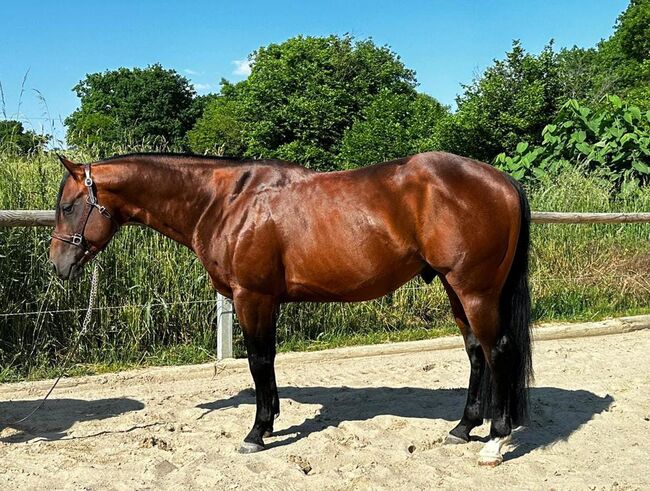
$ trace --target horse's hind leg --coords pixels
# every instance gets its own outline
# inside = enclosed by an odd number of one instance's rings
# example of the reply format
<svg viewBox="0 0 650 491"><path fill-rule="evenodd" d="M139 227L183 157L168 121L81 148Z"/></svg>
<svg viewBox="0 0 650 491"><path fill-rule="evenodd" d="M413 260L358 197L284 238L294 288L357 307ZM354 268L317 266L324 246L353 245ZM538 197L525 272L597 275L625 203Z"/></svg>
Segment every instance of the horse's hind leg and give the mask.
<svg viewBox="0 0 650 491"><path fill-rule="evenodd" d="M246 291L239 291L234 294L234 306L244 334L248 357L250 370L254 380L256 396L256 414L253 427L245 439L240 449L240 453L253 453L264 449L263 437L271 434L273 430L273 417L279 414L279 402L274 370L274 361L276 352L275 341L275 318L278 306L276 301L271 297Z"/></svg>
<svg viewBox="0 0 650 491"><path fill-rule="evenodd" d="M474 335L460 300L445 278L441 276L441 280L448 295L455 321L462 333L470 363L470 375L466 403L461 420L450 432L445 442L449 444L466 443L470 440L470 431L483 423L483 410L481 398L481 388L485 367L484 353L478 340Z"/></svg>
<svg viewBox="0 0 650 491"><path fill-rule="evenodd" d="M491 418L490 439L480 453L479 464L492 466L500 464L503 459L501 451L503 446L509 441L511 430L511 420L509 412L509 390L511 379L514 375L508 371L509 365L510 348L506 337L501 334L498 296L490 294L469 295L465 294L461 297L472 332L480 344L490 371L491 386L489 391L480 395L484 400L484 404L489 404L489 411Z"/></svg>

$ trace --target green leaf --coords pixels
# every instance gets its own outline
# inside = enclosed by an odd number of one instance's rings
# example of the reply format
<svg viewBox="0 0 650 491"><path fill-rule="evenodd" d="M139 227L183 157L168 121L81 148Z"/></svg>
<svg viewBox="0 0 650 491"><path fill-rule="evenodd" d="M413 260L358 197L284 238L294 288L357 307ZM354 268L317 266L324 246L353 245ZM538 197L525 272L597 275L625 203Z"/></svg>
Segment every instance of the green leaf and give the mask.
<svg viewBox="0 0 650 491"><path fill-rule="evenodd" d="M535 176L539 179L542 179L548 176L548 173L545 171L539 168L533 168L532 171Z"/></svg>
<svg viewBox="0 0 650 491"><path fill-rule="evenodd" d="M650 174L650 167L642 162L635 159L632 163L632 167L636 170L644 174Z"/></svg>
<svg viewBox="0 0 650 491"><path fill-rule="evenodd" d="M633 141L637 141L637 135L633 133L625 133L620 139L620 143L624 145L626 143L631 140Z"/></svg>
<svg viewBox="0 0 650 491"><path fill-rule="evenodd" d="M614 108L618 109L622 107L623 104L621 98L615 95L612 95L608 97L608 99Z"/></svg>
<svg viewBox="0 0 650 491"><path fill-rule="evenodd" d="M586 136L587 136L585 131L579 130L581 131L574 132L572 135L572 139L577 142L580 143L584 142L586 140Z"/></svg>
<svg viewBox="0 0 650 491"><path fill-rule="evenodd" d="M513 177L517 180L519 180L523 178L525 174L525 169L521 169L517 171L511 173L512 177Z"/></svg>
<svg viewBox="0 0 650 491"><path fill-rule="evenodd" d="M554 144L559 141L559 138L549 133L548 132L545 136L544 134L544 143Z"/></svg>
<svg viewBox="0 0 650 491"><path fill-rule="evenodd" d="M526 151L529 145L527 142L520 142L519 144L518 142L516 149L517 153L522 154Z"/></svg>
<svg viewBox="0 0 650 491"><path fill-rule="evenodd" d="M548 124L550 125L546 125L542 131L542 136L544 136L548 133L552 133L556 131L557 127L557 125L553 124ZM650 110L649 112L649 118L650 116Z"/></svg>
<svg viewBox="0 0 650 491"><path fill-rule="evenodd" d="M585 155L589 155L591 153L592 147L589 145L583 142L584 143L580 143L576 144L576 148L582 153Z"/></svg>
<svg viewBox="0 0 650 491"><path fill-rule="evenodd" d="M616 139L620 139L625 132L625 130L616 126L613 126L607 130L608 133Z"/></svg>

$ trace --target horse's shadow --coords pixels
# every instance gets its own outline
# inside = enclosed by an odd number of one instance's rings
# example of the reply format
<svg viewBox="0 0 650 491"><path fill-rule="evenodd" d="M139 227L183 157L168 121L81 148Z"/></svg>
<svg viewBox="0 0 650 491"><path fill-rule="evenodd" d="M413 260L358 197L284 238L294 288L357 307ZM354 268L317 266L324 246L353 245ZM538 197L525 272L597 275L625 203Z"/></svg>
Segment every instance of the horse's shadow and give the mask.
<svg viewBox="0 0 650 491"><path fill-rule="evenodd" d="M391 415L401 417L431 419L442 419L452 422L458 421L462 413L466 396L466 389L444 389L372 387L357 388L341 387L281 387L279 393L281 398L294 400L299 403L322 405L321 413L309 418L297 425L275 432L273 436L285 436L289 438L269 442L268 448L290 444L328 427L335 427L344 421L365 420L381 415ZM595 415L607 411L614 399L609 395L600 396L585 390L573 390L550 387L535 387L530 389L531 408L529 424L514 433L515 449L506 455L506 459L518 458L536 448L548 446L566 439ZM208 412L236 407L242 404L256 404L253 390L246 389L228 399L197 405Z"/></svg>
<svg viewBox="0 0 650 491"><path fill-rule="evenodd" d="M38 405L39 401L28 400L8 401L0 401L0 430L7 427L18 431L0 439L0 442L9 443L20 443L39 438L46 440L59 440L67 436L67 431L77 422L108 419L129 412L144 409L144 404L136 400L125 398L110 398L97 400L61 399L51 399L45 402L44 406L25 422L21 423L11 423L28 414Z"/></svg>

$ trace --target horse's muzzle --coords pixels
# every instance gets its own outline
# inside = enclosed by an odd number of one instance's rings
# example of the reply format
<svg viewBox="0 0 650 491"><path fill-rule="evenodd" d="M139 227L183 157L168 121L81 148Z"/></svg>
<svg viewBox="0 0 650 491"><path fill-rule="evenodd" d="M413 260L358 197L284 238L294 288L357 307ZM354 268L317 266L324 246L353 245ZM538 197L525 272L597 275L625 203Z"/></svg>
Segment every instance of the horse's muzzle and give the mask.
<svg viewBox="0 0 650 491"><path fill-rule="evenodd" d="M62 280L74 280L78 278L81 274L83 270L83 261L78 261L74 262L72 261L65 264L60 264L60 262L51 260L51 262L55 270L57 276Z"/></svg>

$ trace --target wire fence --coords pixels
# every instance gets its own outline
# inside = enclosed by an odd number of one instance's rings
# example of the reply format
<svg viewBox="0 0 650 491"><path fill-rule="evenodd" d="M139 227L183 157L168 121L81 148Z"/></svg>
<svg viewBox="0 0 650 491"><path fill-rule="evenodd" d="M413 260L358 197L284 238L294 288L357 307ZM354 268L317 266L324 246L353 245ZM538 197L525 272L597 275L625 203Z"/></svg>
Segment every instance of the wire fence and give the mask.
<svg viewBox="0 0 650 491"><path fill-rule="evenodd" d="M211 305L216 309L217 339L217 350L220 358L232 357L234 310L229 299L218 294L214 299L161 301L142 303L128 303L116 305L104 305L93 308L93 312L114 311L133 309L152 309L156 308L169 309L177 307L197 305ZM650 213L573 213L533 212L533 222L541 224L601 224L650 223ZM51 227L54 223L54 212L49 210L0 210L0 227ZM590 274L571 277L543 276L533 278L533 284L584 282L591 281L595 282L614 278L614 275L599 274ZM85 308L76 308L17 311L0 313L0 319L8 319L18 317L49 316L80 313ZM624 280L633 283L646 292L650 292L650 279L632 273L625 276ZM411 282L401 287L397 292L401 294L409 292L424 292L427 286ZM332 306L332 309L346 310L343 306ZM615 277L621 281L620 271Z"/></svg>

